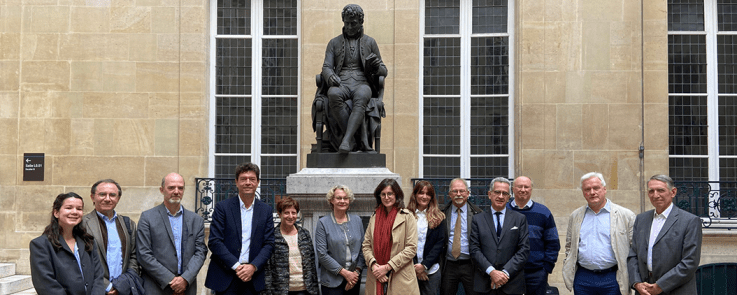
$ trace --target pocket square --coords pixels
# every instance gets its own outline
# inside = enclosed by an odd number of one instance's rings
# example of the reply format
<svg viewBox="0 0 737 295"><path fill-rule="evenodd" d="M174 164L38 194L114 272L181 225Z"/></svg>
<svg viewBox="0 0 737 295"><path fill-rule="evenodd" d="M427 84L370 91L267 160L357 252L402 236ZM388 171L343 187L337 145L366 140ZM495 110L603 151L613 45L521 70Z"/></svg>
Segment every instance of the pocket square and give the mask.
<svg viewBox="0 0 737 295"><path fill-rule="evenodd" d="M510 229L511 230L515 230L520 229L516 226L515 226Z"/></svg>

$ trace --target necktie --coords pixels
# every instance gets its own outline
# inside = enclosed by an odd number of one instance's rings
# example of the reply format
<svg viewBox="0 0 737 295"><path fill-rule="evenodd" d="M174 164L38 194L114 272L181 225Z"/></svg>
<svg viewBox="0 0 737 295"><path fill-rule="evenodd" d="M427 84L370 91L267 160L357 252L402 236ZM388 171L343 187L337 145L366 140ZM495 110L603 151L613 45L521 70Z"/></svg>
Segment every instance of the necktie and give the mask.
<svg viewBox="0 0 737 295"><path fill-rule="evenodd" d="M460 254L460 250L461 228L461 215L462 213L460 208L457 208L457 217L454 229L454 235L451 254L454 258L458 258Z"/></svg>
<svg viewBox="0 0 737 295"><path fill-rule="evenodd" d="M497 238L499 238L501 234L501 226L500 217L502 212L495 212L497 224L496 225L496 232Z"/></svg>

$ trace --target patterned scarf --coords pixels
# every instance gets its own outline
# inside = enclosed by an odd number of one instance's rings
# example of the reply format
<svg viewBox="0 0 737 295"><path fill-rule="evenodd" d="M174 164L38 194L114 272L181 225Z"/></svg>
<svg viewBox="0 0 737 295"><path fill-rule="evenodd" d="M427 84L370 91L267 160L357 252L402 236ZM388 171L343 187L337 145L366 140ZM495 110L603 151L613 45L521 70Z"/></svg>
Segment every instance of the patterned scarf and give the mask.
<svg viewBox="0 0 737 295"><path fill-rule="evenodd" d="M374 241L373 250L376 261L379 265L383 265L387 264L390 258L392 243L391 230L398 211L397 207L392 207L391 211L387 213L386 209L383 205L375 210L376 215L374 233ZM376 295L384 295L382 284L376 279Z"/></svg>

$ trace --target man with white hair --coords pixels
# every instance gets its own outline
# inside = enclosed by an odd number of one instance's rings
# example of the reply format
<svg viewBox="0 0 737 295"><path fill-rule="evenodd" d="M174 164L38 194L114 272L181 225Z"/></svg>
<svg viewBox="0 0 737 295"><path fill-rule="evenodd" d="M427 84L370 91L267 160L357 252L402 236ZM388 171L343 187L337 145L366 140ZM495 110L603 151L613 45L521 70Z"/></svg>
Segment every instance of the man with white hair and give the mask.
<svg viewBox="0 0 737 295"><path fill-rule="evenodd" d="M591 294L624 295L629 293L629 281L627 267L627 259L632 238L635 214L630 210L615 204L606 198L606 183L601 173L591 172L581 177L580 181L582 193L588 204L577 209L570 215L568 225L566 237L566 256L563 267L563 277L567 288L578 295Z"/></svg>

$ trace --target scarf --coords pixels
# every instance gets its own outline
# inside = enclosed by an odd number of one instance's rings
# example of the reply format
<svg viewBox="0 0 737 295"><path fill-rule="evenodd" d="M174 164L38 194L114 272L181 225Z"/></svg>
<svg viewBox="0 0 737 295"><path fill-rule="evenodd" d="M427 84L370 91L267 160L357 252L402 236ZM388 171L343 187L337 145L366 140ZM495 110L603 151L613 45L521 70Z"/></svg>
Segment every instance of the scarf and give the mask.
<svg viewBox="0 0 737 295"><path fill-rule="evenodd" d="M392 243L391 230L398 211L397 207L393 206L390 212L386 212L386 208L383 205L375 210L376 217L375 221L373 250L376 261L379 265L383 265L387 264L390 258ZM377 277L376 284L377 295L384 295L384 290L382 284L378 281Z"/></svg>

